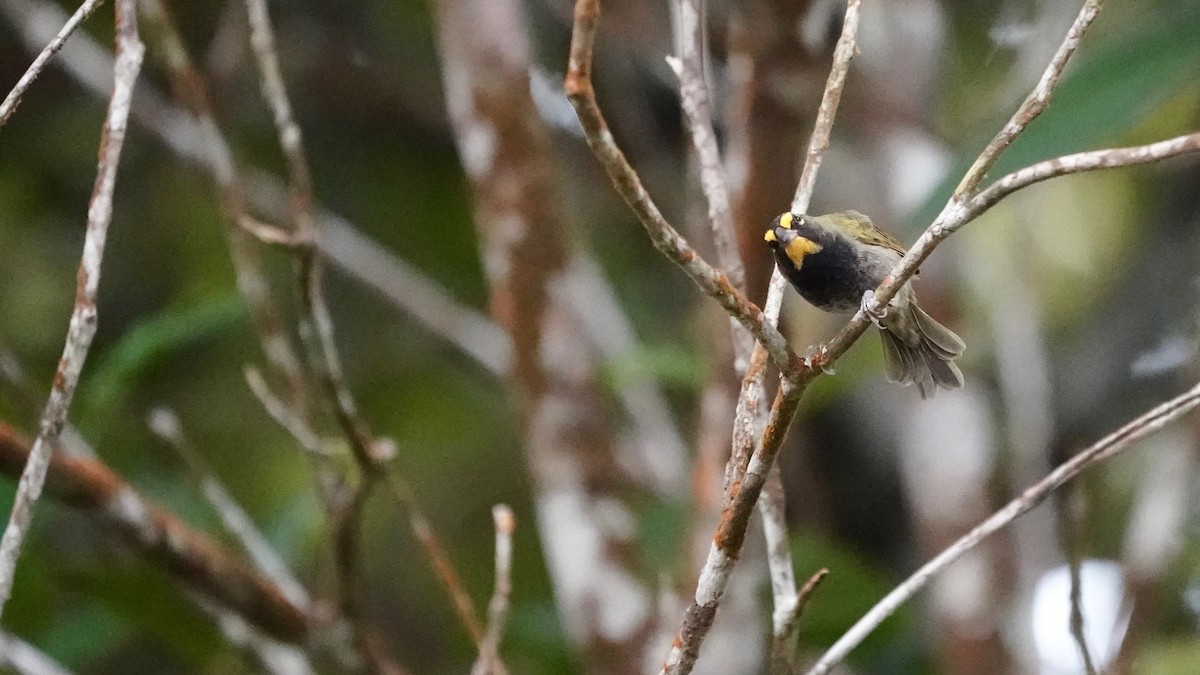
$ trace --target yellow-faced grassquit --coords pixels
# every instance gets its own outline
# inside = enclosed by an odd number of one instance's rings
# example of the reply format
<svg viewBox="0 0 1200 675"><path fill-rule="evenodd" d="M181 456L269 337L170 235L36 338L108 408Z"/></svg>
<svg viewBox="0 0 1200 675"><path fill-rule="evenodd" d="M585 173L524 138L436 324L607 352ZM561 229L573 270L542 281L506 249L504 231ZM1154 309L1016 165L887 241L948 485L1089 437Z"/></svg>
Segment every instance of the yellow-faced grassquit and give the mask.
<svg viewBox="0 0 1200 675"><path fill-rule="evenodd" d="M852 312L863 306L906 252L903 246L858 211L843 211L820 216L783 213L773 221L764 236L782 274L807 301L822 310L832 312ZM888 380L902 384L915 384L924 398L932 396L938 387L953 389L963 386L963 375L953 360L963 353L965 345L957 335L934 320L919 307L911 283L906 283L887 306L870 317L880 331Z"/></svg>

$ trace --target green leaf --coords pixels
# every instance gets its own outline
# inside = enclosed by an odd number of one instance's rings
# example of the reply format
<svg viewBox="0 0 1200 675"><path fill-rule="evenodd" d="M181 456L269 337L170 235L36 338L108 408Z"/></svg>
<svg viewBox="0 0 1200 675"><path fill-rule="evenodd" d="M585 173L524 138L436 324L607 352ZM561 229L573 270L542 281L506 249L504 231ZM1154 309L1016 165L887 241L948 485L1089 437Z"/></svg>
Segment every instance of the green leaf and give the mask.
<svg viewBox="0 0 1200 675"><path fill-rule="evenodd" d="M196 305L174 309L167 309L134 325L114 346L103 354L96 369L86 380L86 386L81 393L85 395L85 403L90 410L102 415L121 399L133 387L140 376L174 352L210 339L215 335L227 331L244 319L245 311L241 298L235 294L226 294L204 300Z"/></svg>

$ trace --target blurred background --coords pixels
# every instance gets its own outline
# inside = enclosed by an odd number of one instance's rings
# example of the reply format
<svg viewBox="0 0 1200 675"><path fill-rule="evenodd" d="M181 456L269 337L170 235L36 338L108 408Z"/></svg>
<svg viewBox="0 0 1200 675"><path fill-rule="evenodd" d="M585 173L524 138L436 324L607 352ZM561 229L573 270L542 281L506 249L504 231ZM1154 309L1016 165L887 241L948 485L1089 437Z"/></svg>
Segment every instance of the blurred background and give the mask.
<svg viewBox="0 0 1200 675"><path fill-rule="evenodd" d="M446 99L446 63L472 32L447 26L453 2L303 2L271 3L282 68L306 142L330 265L326 287L348 382L374 432L395 442L396 460L481 611L493 589L492 504L507 502L516 510L512 606L501 653L511 673L636 672L664 658L709 540L735 391L727 323L719 309L654 249L589 152L562 90L572 7L562 0L525 1L517 33L505 24L466 27L528 50L529 91L559 247L587 271L566 304L581 311L562 329L597 343L575 359L602 423L588 426L616 450L596 461L613 478L598 489L618 507L583 510L586 522L602 516L639 639L604 642L624 621L563 596L571 584L595 571L554 514L552 461L529 440L528 383L507 374L509 327L488 254L497 250L479 199L490 180L464 172ZM1187 159L1043 182L1006 200L944 244L924 267L918 289L925 309L966 339L965 389L928 400L884 381L878 340L868 334L806 397L781 458L796 576L831 570L802 616L803 658L815 657L892 586L1060 461L1196 379L1200 165ZM244 382L244 366L264 363L252 317L236 287L218 191L202 163L198 128L172 94L154 30L142 24L148 51L122 160L100 293L100 327L70 417L81 438L136 489L235 551L236 546L173 451L146 427L150 410L172 408L186 436L316 598L330 596L329 527L298 443L274 422ZM1082 672L1068 629L1066 562L1082 559L1083 609L1094 660L1122 672L1193 673L1200 658L1199 421L1191 418L1098 469L958 563L858 649L844 667L851 673ZM1033 86L1078 10L1078 2L897 0L865 3L859 47L811 210L859 209L908 244L928 225L969 164ZM0 420L32 437L65 337L111 73L112 7L101 8L68 43L0 133ZM160 565L132 554L85 513L45 498L39 507L3 627L80 673L256 671ZM771 268L761 231L789 203L845 6L833 0L744 0L708 3L709 78L751 298L761 303ZM1085 39L1049 109L1013 146L991 175L1070 152L1158 140L1197 129L1200 109L1200 4L1190 0L1111 1ZM598 95L616 137L668 219L706 255L713 249L672 72L672 3L605 2L595 64ZM366 611L398 661L415 673L465 672L478 652L393 501L377 495L367 503L361 536ZM217 121L241 169L250 209L262 220L290 230L281 178L287 175L268 107L262 102L242 3L169 3L187 49L205 78ZM697 673L761 673L769 634L771 599L757 522L722 615L745 620L717 628L702 652ZM41 0L0 0L0 89L6 93L74 7ZM845 319L814 311L789 290L782 321L797 350L831 335ZM295 337L294 271L286 251L256 245L270 289ZM656 419L669 441L622 454L646 423L629 392L666 404ZM6 513L16 484L12 475L0 480Z"/></svg>

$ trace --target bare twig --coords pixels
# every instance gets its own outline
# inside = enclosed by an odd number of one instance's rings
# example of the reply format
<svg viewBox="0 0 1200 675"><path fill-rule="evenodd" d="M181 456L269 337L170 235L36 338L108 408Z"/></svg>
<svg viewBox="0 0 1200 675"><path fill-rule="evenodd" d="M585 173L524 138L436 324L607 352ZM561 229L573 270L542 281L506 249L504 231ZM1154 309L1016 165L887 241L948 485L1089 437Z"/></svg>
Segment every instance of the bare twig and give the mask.
<svg viewBox="0 0 1200 675"><path fill-rule="evenodd" d="M324 300L322 263L316 249L317 217L313 196L312 179L305 153L301 131L295 120L280 68L273 31L265 0L245 0L251 29L251 43L256 59L263 96L272 109L280 144L287 163L293 215L296 225L298 279L301 313L301 335L304 340L310 363L334 405L335 415L364 473L375 473L377 463L369 429L360 415L345 380L336 345L332 320Z"/></svg>
<svg viewBox="0 0 1200 675"><path fill-rule="evenodd" d="M1086 506L1082 485L1074 485L1058 498L1060 534L1063 549L1066 555L1069 580L1069 631L1077 647L1085 675L1097 675L1097 670L1089 648L1085 630L1085 619L1083 609L1083 583L1081 572L1084 557L1081 544L1081 532Z"/></svg>
<svg viewBox="0 0 1200 675"><path fill-rule="evenodd" d="M472 675L492 675L497 672L499 646L503 633L509 607L509 597L511 592L512 536L515 526L515 519L511 510L507 505L499 504L493 507L493 514L495 529L495 575L493 595L489 603L487 628L479 647L480 654L471 671Z"/></svg>
<svg viewBox="0 0 1200 675"><path fill-rule="evenodd" d="M841 34L835 47L833 61L818 110L817 117L807 150L805 164L791 204L791 211L798 213L806 212L814 190L817 176L830 140L833 125L840 102L851 60L858 52L857 40L858 26L861 14L861 0L848 0Z"/></svg>
<svg viewBox="0 0 1200 675"><path fill-rule="evenodd" d="M336 417L363 477L346 503L347 507L335 516L335 535L342 608L348 619L356 625L361 651L380 669L386 669L385 658L371 636L354 589L358 575L357 539L362 510L375 482L385 480L392 495L408 513L410 525L455 604L463 623L476 642L483 634L473 606L407 483L387 466L389 458L361 415L344 377L335 339L333 322L324 299L322 265L316 242L318 217L313 196L312 179L304 149L301 130L296 124L279 65L273 30L265 0L245 0L251 29L251 42L258 66L263 94L273 110L278 136L287 162L297 242L298 277L301 312L301 331L310 363L333 406Z"/></svg>
<svg viewBox="0 0 1200 675"><path fill-rule="evenodd" d="M57 500L85 512L99 522L101 526L142 557L162 567L174 578L238 614L275 638L291 644L303 644L308 637L310 617L288 601L277 587L203 534L194 530L176 515L145 499L131 486L104 464L94 459L67 457L57 454L50 458L46 484L46 492ZM0 422L0 473L10 476L19 475L30 454L30 443Z"/></svg>
<svg viewBox="0 0 1200 675"><path fill-rule="evenodd" d="M260 371L248 365L244 370L244 376L249 388L270 416L295 439L306 452L319 457L328 457L334 455L317 434L296 412L281 401L270 389Z"/></svg>
<svg viewBox="0 0 1200 675"><path fill-rule="evenodd" d="M266 672L272 675L312 675L314 669L309 659L302 649L297 646L283 643L270 637L238 614L218 604L201 594L192 592L188 594L190 598L201 610L212 618L218 629L229 644L241 649Z"/></svg>
<svg viewBox="0 0 1200 675"><path fill-rule="evenodd" d="M790 675L796 671L797 650L800 624L799 619L808 601L817 587L829 573L829 569L823 568L813 574L800 589L796 606L792 614L787 619L783 632L783 639L775 640L772 647L771 660L771 674L776 675Z"/></svg>
<svg viewBox="0 0 1200 675"><path fill-rule="evenodd" d="M335 454L302 416L299 411L287 405L275 395L258 369L247 365L243 372L248 387L272 419L295 439L306 456L314 471L314 478L318 496L327 516L333 519L337 514L346 488L342 478L331 459Z"/></svg>
<svg viewBox="0 0 1200 675"><path fill-rule="evenodd" d="M89 15L105 1L103 0L85 0L65 24L55 37L38 55L7 96L0 104L0 128L4 125L15 111L19 104L24 93L33 82L40 74L45 65L62 47L68 38Z"/></svg>
<svg viewBox="0 0 1200 675"><path fill-rule="evenodd" d="M1200 133L1192 133L1144 145L1088 151L1063 156L1036 163L1013 172L1002 177L965 203L964 219L957 219L943 226L950 232L978 216L1012 193L1036 183L1064 175L1156 162L1168 158L1200 151Z"/></svg>
<svg viewBox="0 0 1200 675"><path fill-rule="evenodd" d="M785 511L785 495L778 465L771 467L771 473L757 503L762 519L774 605L772 617L772 654L794 654L796 633L788 634L787 628L795 614L798 603L794 565L791 553L791 542L787 534Z"/></svg>
<svg viewBox="0 0 1200 675"><path fill-rule="evenodd" d="M926 585L930 579L988 537L1038 505L1058 489L1084 471L1120 453L1138 441L1180 418L1200 404L1200 384L1176 397L1150 410L1071 458L977 526L920 568L883 598L832 646L810 671L809 675L826 673L903 604Z"/></svg>
<svg viewBox="0 0 1200 675"><path fill-rule="evenodd" d="M704 260L667 221L643 187L639 177L615 142L596 99L591 77L592 57L599 12L599 0L579 0L576 4L570 56L564 88L579 118L589 145L605 169L618 192L634 212L656 248L680 267L703 292L713 298L765 346L781 371L794 375L802 364L775 327L766 321L762 311L733 286L727 276Z"/></svg>
<svg viewBox="0 0 1200 675"><path fill-rule="evenodd" d="M280 228L257 219L247 214L241 214L237 223L240 228L251 235L261 243L271 246L277 246L287 249L295 249L303 244L296 236Z"/></svg>
<svg viewBox="0 0 1200 675"><path fill-rule="evenodd" d="M681 105L688 119L691 138L698 157L701 186L708 204L708 214L719 263L735 288L743 289L745 285L745 271L736 241L727 183L714 129L708 92L704 74L704 37L705 29L703 0L677 0L675 4L678 14L677 44L678 56L667 60L680 82Z"/></svg>
<svg viewBox="0 0 1200 675"><path fill-rule="evenodd" d="M733 453L726 474L726 503L710 553L700 574L694 602L688 609L664 669L666 673L689 673L728 583L734 562L739 555L750 513L762 490L771 480L773 463L806 383L787 371L768 418L759 407L765 392L765 353L761 340L750 357L739 398L734 425ZM830 133L851 59L855 53L860 10L859 0L850 0L809 148L805 167L791 208L800 212L806 209ZM798 604L788 542L781 536L782 510L764 506L768 535L780 540L768 542L776 603L773 625L774 652L786 651L789 640L787 625ZM776 270L768 295L764 316L769 326L777 322L784 286L782 278Z"/></svg>
<svg viewBox="0 0 1200 675"><path fill-rule="evenodd" d="M389 471L384 474L384 480L394 501L405 510L412 530L436 574L449 595L461 621L472 639L477 645L483 637L483 627L478 618L474 605L448 555L436 536L431 522L419 506L411 488L395 471Z"/></svg>
<svg viewBox="0 0 1200 675"><path fill-rule="evenodd" d="M99 169L88 211L84 248L79 269L75 306L51 393L41 417L38 435L19 484L9 521L0 544L0 612L10 596L18 556L32 520L33 508L42 491L53 448L65 424L71 401L96 330L97 313L96 301L103 254L112 211L112 201L133 91L142 60L143 46L138 37L135 0L118 0L116 7L117 57L114 64L115 85L101 137Z"/></svg>
<svg viewBox="0 0 1200 675"><path fill-rule="evenodd" d="M818 172L828 145L851 61L857 52L857 34L861 12L861 0L848 0L842 31L835 48L833 62L825 86L806 154L805 164L790 206L791 212L804 213L808 209ZM765 361L759 352L763 347L756 345L754 354L750 360L751 366L743 382L735 424L734 455L736 459L734 476L745 467L756 440L762 433L763 424L754 422L760 415L757 400L764 395ZM787 284L779 270L773 267L766 300L763 308L766 319L771 325L777 325ZM756 396L749 391L756 390L760 393Z"/></svg>
<svg viewBox="0 0 1200 675"><path fill-rule="evenodd" d="M707 200L709 220L719 263L725 270L734 288L745 292L745 272L735 236L726 178L713 125L704 70L705 48L704 0L679 0L677 7L677 46L679 57L668 60L680 81L681 102L688 119L693 143L697 153L702 190ZM767 498L760 502L774 607L773 639L779 641L785 618L792 613L796 604L796 585L784 507L784 490L779 471L769 473L766 489ZM758 402L765 397L761 379L750 379L750 386L744 393L744 418L737 427L739 438L753 441L754 433L747 433L756 421L759 431L766 418L760 419ZM734 372L744 379L756 344L748 331L730 316L734 358ZM732 451L726 474L739 470L739 457L748 457L751 450Z"/></svg>
<svg viewBox="0 0 1200 675"><path fill-rule="evenodd" d="M186 106L194 118L194 135L202 139L210 172L220 197L221 209L238 288L250 309L263 353L268 363L286 383L291 404L302 410L308 408L308 387L282 318L282 313L273 298L260 256L247 234L263 239L263 234L247 224L252 219L247 212L245 192L231 148L222 135L212 110L204 77L195 67L172 18L161 0L141 0L140 6L156 48L152 52L159 54L166 67L174 96Z"/></svg>
<svg viewBox="0 0 1200 675"><path fill-rule="evenodd" d="M70 671L66 669L51 657L27 642L9 633L0 631L0 665L19 675L69 675Z"/></svg>
<svg viewBox="0 0 1200 675"><path fill-rule="evenodd" d="M510 348L506 334L485 316L456 302L446 291L420 274L413 266L384 250L341 216L321 210L322 236L317 243L330 262L354 279L378 291L382 297L494 373L506 372ZM151 86L143 86L131 114L134 121L158 138L175 154L212 172L220 182L232 166L230 150L213 123L209 125L200 111L193 110L199 121L167 103ZM61 62L67 73L96 96L107 96L111 85L109 74L102 72L105 63L111 64L112 56L86 34L79 34L63 48ZM0 4L0 11L7 15L25 42L38 49L50 36L43 36L40 17L48 16L64 22L67 18L56 5L38 0L11 0ZM278 178L261 171L246 172L246 197L254 207L272 211L287 200L286 189ZM245 274L238 268L239 287L245 283L250 290L267 289L266 282ZM268 360L278 350L266 349ZM186 89L194 90L191 84L199 81L190 79ZM144 7L153 9L155 2L145 2ZM256 318L262 326L261 313L256 310ZM154 18L147 8L147 19Z"/></svg>
<svg viewBox="0 0 1200 675"><path fill-rule="evenodd" d="M184 434L179 418L170 408L161 407L151 410L147 418L147 423L152 432L174 450L192 476L200 485L203 495L217 513L225 527L239 542L248 554L258 570L275 583L291 603L304 611L309 605L311 600L308 592L241 506L227 490L204 459L190 444Z"/></svg>
<svg viewBox="0 0 1200 675"><path fill-rule="evenodd" d="M981 153L965 175L955 191L955 195L962 196L972 195L1001 155L1024 130L1034 120L1048 107L1054 90L1068 62L1073 55L1090 25L1100 13L1103 0L1087 0L1037 84L1019 107L1017 111Z"/></svg>

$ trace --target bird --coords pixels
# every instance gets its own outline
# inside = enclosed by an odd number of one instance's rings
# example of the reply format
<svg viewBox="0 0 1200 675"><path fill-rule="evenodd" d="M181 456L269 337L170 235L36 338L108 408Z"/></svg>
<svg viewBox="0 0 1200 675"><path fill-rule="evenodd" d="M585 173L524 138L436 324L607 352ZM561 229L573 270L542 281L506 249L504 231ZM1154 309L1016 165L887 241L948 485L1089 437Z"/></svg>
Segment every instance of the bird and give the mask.
<svg viewBox="0 0 1200 675"><path fill-rule="evenodd" d="M866 215L852 210L817 216L785 212L774 219L763 236L781 273L807 302L824 311L838 313L872 309L874 292L906 253L905 248L894 238L874 225ZM964 386L963 374L954 361L964 352L965 345L959 336L935 320L919 307L911 282L906 282L886 306L866 313L879 330L885 362L885 373L889 381L917 387L923 399L933 396L938 388L955 389Z"/></svg>

